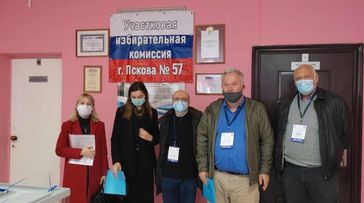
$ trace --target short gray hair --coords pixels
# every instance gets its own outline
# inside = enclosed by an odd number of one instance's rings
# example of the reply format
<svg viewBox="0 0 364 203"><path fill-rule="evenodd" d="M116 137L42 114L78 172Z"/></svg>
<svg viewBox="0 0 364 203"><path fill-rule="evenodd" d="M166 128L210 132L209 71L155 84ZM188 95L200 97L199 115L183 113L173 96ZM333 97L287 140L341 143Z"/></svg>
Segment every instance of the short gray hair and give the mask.
<svg viewBox="0 0 364 203"><path fill-rule="evenodd" d="M240 76L242 84L244 84L244 77L243 73L239 70L233 67L227 67L229 68L225 69L224 73L222 75L221 80L223 83L224 78L227 74L234 73L235 73Z"/></svg>

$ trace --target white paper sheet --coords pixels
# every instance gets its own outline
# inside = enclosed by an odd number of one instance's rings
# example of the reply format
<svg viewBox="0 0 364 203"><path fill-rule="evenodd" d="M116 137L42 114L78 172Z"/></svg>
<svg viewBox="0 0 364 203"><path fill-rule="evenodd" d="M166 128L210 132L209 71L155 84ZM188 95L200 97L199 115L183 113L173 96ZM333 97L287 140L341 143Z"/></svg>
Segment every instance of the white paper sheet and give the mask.
<svg viewBox="0 0 364 203"><path fill-rule="evenodd" d="M219 56L219 31L217 30L213 30L211 31L201 31L201 58L218 58Z"/></svg>
<svg viewBox="0 0 364 203"><path fill-rule="evenodd" d="M69 137L70 142L70 146L73 148L79 148L81 149L88 146L92 146L95 150L95 135L76 135L70 134ZM69 159L68 163L73 164L84 165L88 166L92 166L93 164L93 159L85 157L80 158L82 159Z"/></svg>

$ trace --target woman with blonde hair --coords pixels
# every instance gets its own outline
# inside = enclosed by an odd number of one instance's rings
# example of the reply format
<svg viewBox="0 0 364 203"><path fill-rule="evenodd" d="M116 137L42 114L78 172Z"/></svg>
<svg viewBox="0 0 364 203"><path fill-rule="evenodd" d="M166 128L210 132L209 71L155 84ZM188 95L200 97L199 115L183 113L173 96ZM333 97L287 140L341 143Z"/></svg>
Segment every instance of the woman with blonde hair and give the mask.
<svg viewBox="0 0 364 203"><path fill-rule="evenodd" d="M55 151L58 156L65 158L64 172L63 177L63 187L67 187L71 189L70 203L86 203L90 202L92 196L97 192L99 184L103 182L108 168L107 151L105 131L104 123L98 119L95 107L95 100L90 94L84 93L78 97L70 120L63 123L57 142ZM95 147L90 146L86 146L82 149L78 148L72 148L70 145L70 135L89 135L95 137ZM93 159L93 166L88 166L69 163L69 159L82 159L80 158L85 157Z"/></svg>

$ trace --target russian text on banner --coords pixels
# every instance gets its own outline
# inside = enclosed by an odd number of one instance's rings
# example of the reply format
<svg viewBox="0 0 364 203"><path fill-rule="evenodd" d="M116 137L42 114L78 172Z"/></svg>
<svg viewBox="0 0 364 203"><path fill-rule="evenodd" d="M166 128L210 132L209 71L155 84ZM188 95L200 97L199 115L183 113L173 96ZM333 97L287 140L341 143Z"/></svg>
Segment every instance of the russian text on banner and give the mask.
<svg viewBox="0 0 364 203"><path fill-rule="evenodd" d="M109 82L133 82L137 81L150 82L192 82L193 78L193 62L192 58L193 48L193 12L189 11L146 11L142 12L127 12L112 15L110 19Z"/></svg>

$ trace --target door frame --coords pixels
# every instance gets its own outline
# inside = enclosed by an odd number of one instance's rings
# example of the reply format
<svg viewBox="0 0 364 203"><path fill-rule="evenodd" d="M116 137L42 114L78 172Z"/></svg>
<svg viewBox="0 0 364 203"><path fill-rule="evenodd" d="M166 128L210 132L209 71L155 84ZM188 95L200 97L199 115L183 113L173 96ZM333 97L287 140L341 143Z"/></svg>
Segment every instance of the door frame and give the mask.
<svg viewBox="0 0 364 203"><path fill-rule="evenodd" d="M14 57L9 59L10 63L10 68L11 72L10 77L11 84L10 85L11 90L10 93L10 106L11 116L9 113L9 126L10 130L9 134L13 134L13 130L11 129L13 125L13 110L14 106L13 102L14 92L14 88L13 84L14 80L14 60L20 60L31 61L40 66L42 69L47 68L49 69L49 62L46 62L44 66L43 62L48 60L56 60L60 63L55 65L57 68L58 74L53 74L57 79L59 83L59 92L58 96L59 106L59 112L56 114L60 122L56 125L58 130L61 121L62 111L62 69L63 59L60 57L52 57L48 56L46 57ZM59 161L60 159L56 156L55 156L58 160L57 165L54 169L49 171L49 174L52 182L57 184L61 183L61 165ZM9 161L7 164L9 168L9 174L8 179L14 181L18 179L12 179L13 176L12 171L12 159L11 161L12 155L12 144L11 140L8 148L9 154ZM41 76L47 75L47 78L50 74L50 80L53 80L52 75L47 72L42 71ZM46 185L48 185L48 178L49 177L45 176L46 180ZM36 75L31 74L30 76L38 76L38 72ZM56 138L57 140L57 134L55 134ZM26 182L30 178L27 178ZM52 62L54 66L54 61ZM38 62L41 63L42 64L38 64ZM9 136L7 136L9 141ZM23 69L23 67L20 68ZM49 89L49 87L46 88ZM29 82L30 84L30 79ZM53 89L52 90L54 93Z"/></svg>
<svg viewBox="0 0 364 203"><path fill-rule="evenodd" d="M291 54L296 52L297 54L308 53L312 53L325 51L346 52L353 52L355 61L354 64L355 69L353 73L354 80L353 95L354 95L352 108L353 124L353 134L358 136L353 136L352 145L352 162L351 173L352 173L350 182L352 190L350 196L351 202L360 202L361 198L361 183L362 161L362 117L363 83L363 43L358 43L356 44L332 44L288 45L256 46L252 48L252 88L251 90L253 99L260 101L260 94L261 88L259 80L259 76L262 70L260 68L260 58L261 54L278 53L282 54L287 53Z"/></svg>

